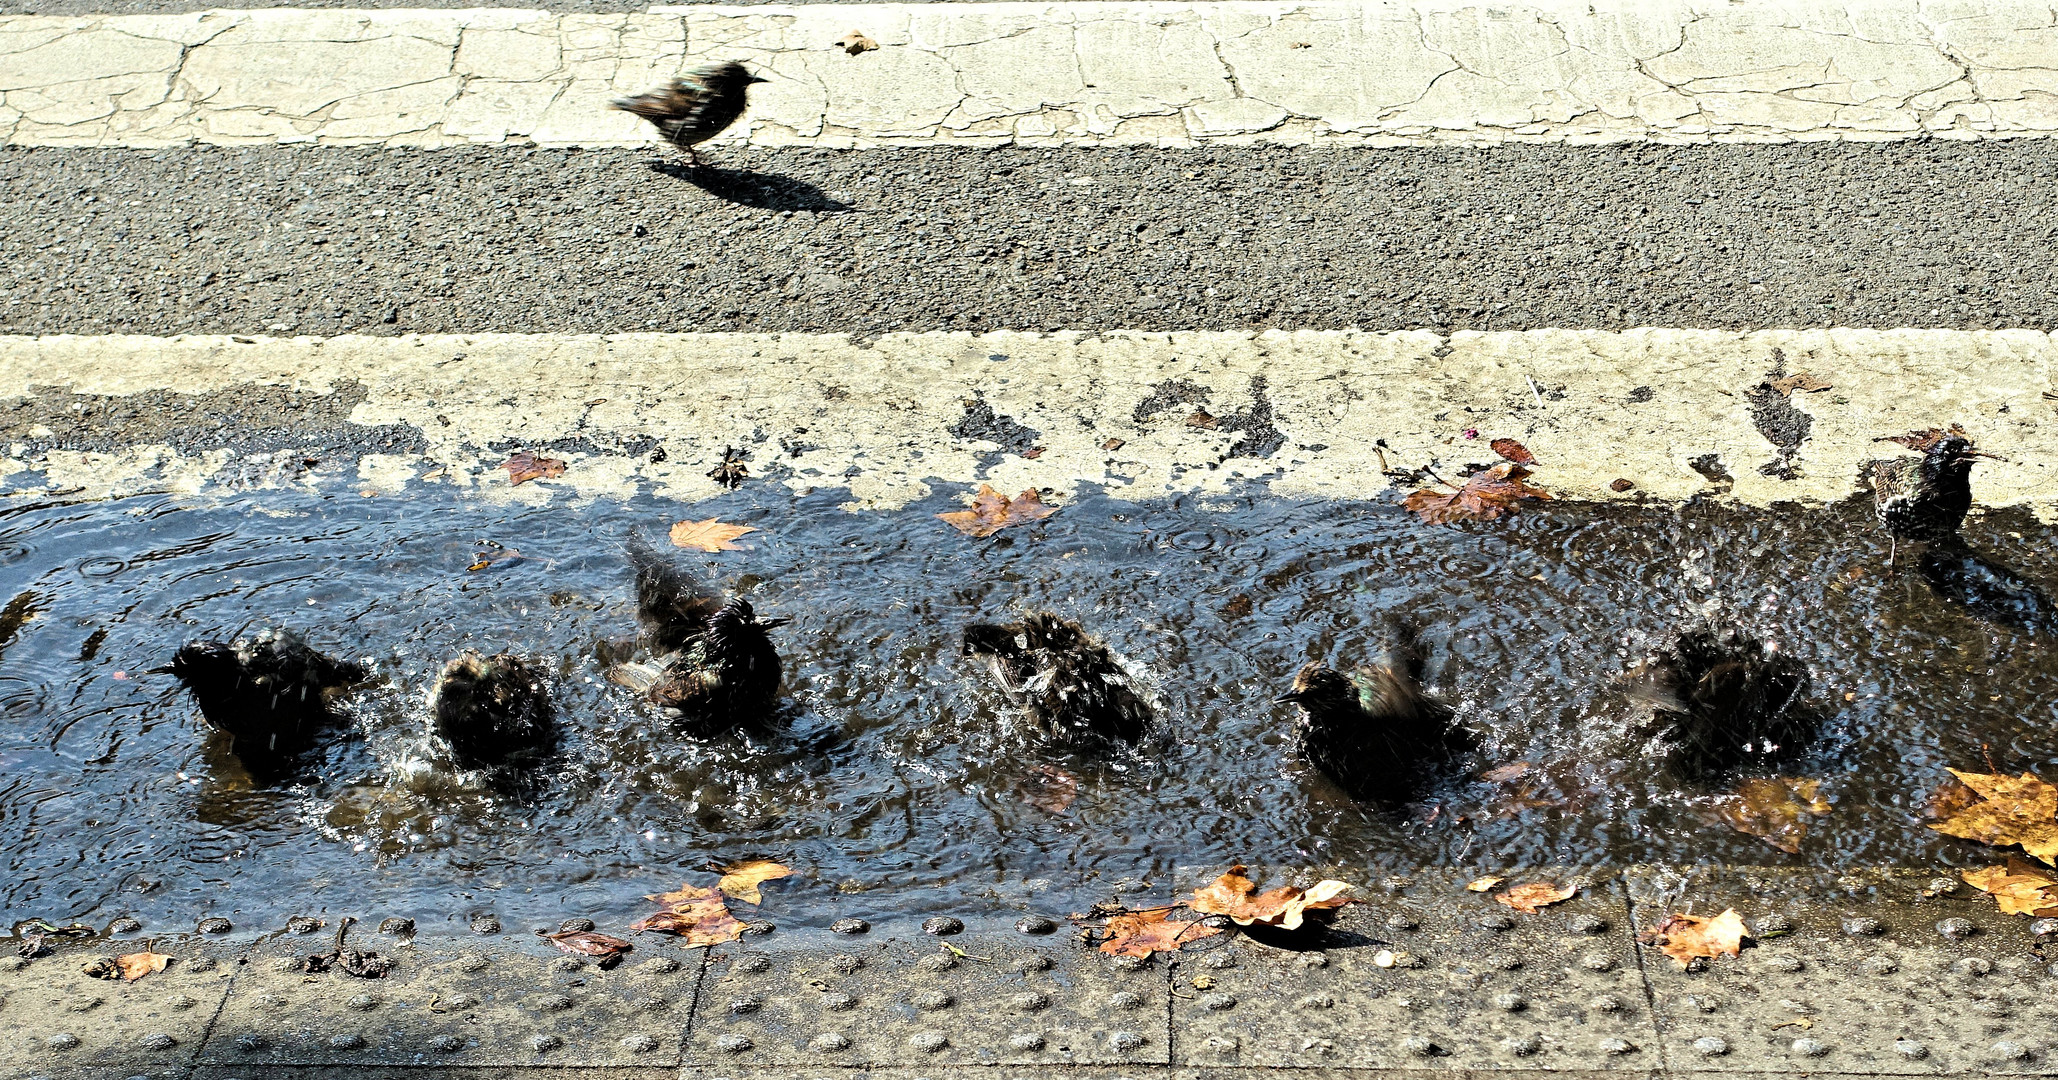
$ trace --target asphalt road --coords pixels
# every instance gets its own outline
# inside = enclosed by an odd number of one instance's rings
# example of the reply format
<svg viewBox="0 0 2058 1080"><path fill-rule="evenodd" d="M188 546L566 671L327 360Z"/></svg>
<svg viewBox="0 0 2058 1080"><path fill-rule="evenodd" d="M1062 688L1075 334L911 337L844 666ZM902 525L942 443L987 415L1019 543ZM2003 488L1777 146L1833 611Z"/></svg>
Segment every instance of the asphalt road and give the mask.
<svg viewBox="0 0 2058 1080"><path fill-rule="evenodd" d="M654 152L490 148L432 151L304 147L0 151L0 331L13 333L806 331L1328 328L1620 328L1646 325L1750 329L1828 325L2058 328L2057 162L2044 141L1618 148L1510 146L1484 150L1126 150L716 151L717 170L653 169Z"/></svg>

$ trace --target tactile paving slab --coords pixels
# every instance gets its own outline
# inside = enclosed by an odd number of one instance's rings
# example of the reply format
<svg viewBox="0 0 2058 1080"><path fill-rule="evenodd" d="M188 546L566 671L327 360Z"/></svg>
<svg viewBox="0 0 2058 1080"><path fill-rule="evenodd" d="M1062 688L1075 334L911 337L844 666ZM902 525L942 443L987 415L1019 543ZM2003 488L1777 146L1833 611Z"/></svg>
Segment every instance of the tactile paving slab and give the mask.
<svg viewBox="0 0 2058 1080"><path fill-rule="evenodd" d="M1167 976L1164 964L1124 962L1086 949L1060 934L1036 938L1007 931L936 937L876 930L848 937L824 931L780 932L767 939L749 939L713 949L686 1057L687 1064L744 1068L769 1065L933 1067L958 1065L1157 1064L1168 1063Z"/></svg>
<svg viewBox="0 0 2058 1080"><path fill-rule="evenodd" d="M641 941L619 966L605 971L589 958L560 954L541 940L509 937L416 938L408 946L373 937L359 943L397 961L384 978L359 978L334 970L312 975L294 968L300 957L325 951L328 941L322 936L273 939L253 951L232 987L200 1060L204 1064L243 1066L435 1065L440 1066L676 1066L700 971L700 952Z"/></svg>
<svg viewBox="0 0 2058 1080"><path fill-rule="evenodd" d="M1637 926L1652 927L1674 911L1713 916L1734 907L1754 933L1739 956L1698 963L1690 970L1651 948L1643 962L1670 1065L1681 1071L2050 1074L2058 1069L2058 923L2002 914L1993 900L1962 883L1954 872L1880 871L1832 878L1773 870L1645 871L1628 875Z"/></svg>
<svg viewBox="0 0 2058 1080"><path fill-rule="evenodd" d="M1533 915L1517 913L1482 894L1465 892L1462 879L1441 876L1388 881L1386 887L1358 890L1364 903L1349 906L1327 931L1237 936L1202 952L1209 939L1181 954L1173 974L1173 1023L1177 1064L1197 1066L1338 1067L1405 1069L1656 1069L1661 1060L1627 921L1626 900L1618 882L1584 879L1578 896ZM1568 876L1537 875L1564 883Z"/></svg>
<svg viewBox="0 0 2058 1080"><path fill-rule="evenodd" d="M11 955L0 961L0 1056L13 1075L58 1074L95 1067L123 1066L122 1075L184 1066L194 1060L229 989L236 965L232 954L205 940L108 940L85 944L58 944L52 954L32 959ZM132 982L97 978L86 974L86 966L97 958L149 950L174 956L166 968Z"/></svg>

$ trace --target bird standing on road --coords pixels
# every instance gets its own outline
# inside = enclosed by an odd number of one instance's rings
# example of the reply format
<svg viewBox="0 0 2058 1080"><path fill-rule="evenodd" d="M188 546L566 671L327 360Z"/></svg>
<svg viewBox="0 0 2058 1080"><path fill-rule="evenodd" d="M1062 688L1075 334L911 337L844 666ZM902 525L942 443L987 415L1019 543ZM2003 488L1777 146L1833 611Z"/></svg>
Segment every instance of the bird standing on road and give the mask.
<svg viewBox="0 0 2058 1080"><path fill-rule="evenodd" d="M694 168L702 166L695 147L715 136L736 121L746 109L748 85L769 81L750 74L740 63L731 62L697 69L643 94L614 100L610 106L640 116L655 125L664 139L685 152Z"/></svg>
<svg viewBox="0 0 2058 1080"><path fill-rule="evenodd" d="M1420 682L1421 656L1402 628L1397 646L1379 662L1342 673L1316 661L1299 669L1290 691L1274 700L1298 705L1302 711L1298 726L1303 756L1357 799L1381 802L1400 802L1420 789L1429 767L1471 748L1472 734L1454 721L1453 710L1425 694Z"/></svg>
<svg viewBox="0 0 2058 1080"><path fill-rule="evenodd" d="M983 659L1003 692L1044 733L1061 738L1095 737L1133 743L1143 735L1152 711L1114 655L1074 622L1039 611L1014 624L976 624L965 628L962 647L965 655Z"/></svg>
<svg viewBox="0 0 2058 1080"><path fill-rule="evenodd" d="M1891 535L1890 566L1895 558L1900 539L1927 543L1955 536L1972 503L1968 474L1975 459L1996 457L1976 449L1961 427L1955 424L1949 429L1932 429L1882 438L1921 452L1923 457L1908 457L1870 462L1869 469L1878 519Z"/></svg>

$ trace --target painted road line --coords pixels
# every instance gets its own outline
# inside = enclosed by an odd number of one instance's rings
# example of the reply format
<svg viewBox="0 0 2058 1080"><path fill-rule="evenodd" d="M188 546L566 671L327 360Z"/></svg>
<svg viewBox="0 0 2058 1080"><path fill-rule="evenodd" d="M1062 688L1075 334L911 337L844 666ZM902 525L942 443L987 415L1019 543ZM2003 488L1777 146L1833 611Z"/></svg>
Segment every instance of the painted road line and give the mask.
<svg viewBox="0 0 2058 1080"><path fill-rule="evenodd" d="M298 142L439 146L517 139L548 145L624 146L648 141L637 120L602 107L612 95L640 90L689 62L740 58L771 77L731 140L824 146L1322 143L1381 145L1652 140L1706 142L2049 135L2058 129L2058 20L2047 4L2018 0L1936 6L1911 0L1702 3L1613 0L1479 6L1466 0L1421 0L1415 3L1224 0L1220 2L884 4L656 8L641 14L557 14L528 10L273 10L0 19L0 138L11 145L116 146ZM835 44L855 29L880 47L853 55Z"/></svg>
<svg viewBox="0 0 2058 1080"><path fill-rule="evenodd" d="M687 500L717 492L706 473L728 445L746 448L755 474L798 488L849 488L853 508L893 508L928 494L934 481L1070 491L1091 483L1135 499L1261 485L1286 496L1367 497L1386 488L1383 469L1493 461L1486 440L1514 436L1546 463L1540 478L1563 497L1596 500L1714 496L1753 505L1841 500L1856 491L1862 463L1892 450L1875 438L1958 421L1999 456L1974 474L1978 501L2058 517L2058 423L2049 400L2058 348L2048 333L1885 330L1723 332L1650 328L1620 333L1543 330L1519 333L896 334L861 343L839 335L408 336L267 339L57 336L0 338L1 441L14 490L98 495L305 482L308 456L377 491L423 480L474 487L485 497L523 501L623 495L642 490ZM543 448L571 463L563 479L510 487L496 467L511 446ZM1832 388L1784 396L1762 385L1781 368L1826 380Z"/></svg>

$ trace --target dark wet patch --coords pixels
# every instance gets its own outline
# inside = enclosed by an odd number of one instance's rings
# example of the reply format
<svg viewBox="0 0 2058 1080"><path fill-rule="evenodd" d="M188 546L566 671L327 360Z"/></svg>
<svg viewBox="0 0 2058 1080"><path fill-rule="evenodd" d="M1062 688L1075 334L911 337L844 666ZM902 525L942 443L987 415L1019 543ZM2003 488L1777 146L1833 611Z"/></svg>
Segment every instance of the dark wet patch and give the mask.
<svg viewBox="0 0 2058 1080"><path fill-rule="evenodd" d="M194 395L157 390L128 395L78 394L65 389L35 388L34 395L0 403L0 438L25 447L15 458L28 460L50 450L118 452L137 446L165 444L188 456L228 448L243 458L265 458L258 468L291 479L333 457L353 463L364 454L421 454L428 448L421 431L407 424L361 425L348 418L368 392L356 380L343 380L327 394L272 385L241 385ZM226 482L234 483L237 475L232 467Z"/></svg>
<svg viewBox="0 0 2058 1080"><path fill-rule="evenodd" d="M1721 463L1719 454L1707 453L1691 459L1688 463L1689 467L1712 483L1732 485L1735 477Z"/></svg>
<svg viewBox="0 0 2058 1080"><path fill-rule="evenodd" d="M1778 449L1777 457L1759 467L1760 474L1791 481L1801 475L1793 460L1803 443L1811 436L1813 417L1794 406L1789 395L1781 393L1770 381L1788 376L1784 351L1775 347L1771 353L1772 366L1765 381L1744 392L1754 428Z"/></svg>
<svg viewBox="0 0 2058 1080"><path fill-rule="evenodd" d="M979 440L992 442L1013 453L1022 454L1034 449L1041 436L1039 431L1024 426L1011 416L997 413L984 398L982 393L964 403L964 417L946 430L955 438L966 440Z"/></svg>
<svg viewBox="0 0 2058 1080"><path fill-rule="evenodd" d="M1223 460L1236 457L1269 458L1284 445L1285 437L1275 424L1274 407L1269 397L1267 376L1259 375L1251 377L1248 389L1253 402L1248 408L1223 416L1208 416L1203 426L1211 430L1238 432L1239 436L1223 455ZM1188 417L1188 424L1195 423L1187 406L1205 406L1213 396L1210 390L1183 377L1154 384L1149 394L1135 406L1131 417L1136 424L1145 425L1161 419L1170 413Z"/></svg>
<svg viewBox="0 0 2058 1080"><path fill-rule="evenodd" d="M1150 424L1162 414L1181 406L1206 404L1212 394L1208 389L1187 379L1179 378L1153 384L1151 392L1132 409L1132 420L1139 425Z"/></svg>
<svg viewBox="0 0 2058 1080"><path fill-rule="evenodd" d="M522 450L603 457L623 456L662 461L663 447L660 439L646 434L620 434L598 440L583 434L536 442L508 439L491 441L485 449L503 454Z"/></svg>
<svg viewBox="0 0 2058 1080"><path fill-rule="evenodd" d="M1636 387L1630 391L1626 399L1628 403L1635 404L1645 403L1650 401L1656 396L1652 387L1646 385Z"/></svg>

